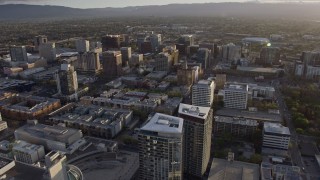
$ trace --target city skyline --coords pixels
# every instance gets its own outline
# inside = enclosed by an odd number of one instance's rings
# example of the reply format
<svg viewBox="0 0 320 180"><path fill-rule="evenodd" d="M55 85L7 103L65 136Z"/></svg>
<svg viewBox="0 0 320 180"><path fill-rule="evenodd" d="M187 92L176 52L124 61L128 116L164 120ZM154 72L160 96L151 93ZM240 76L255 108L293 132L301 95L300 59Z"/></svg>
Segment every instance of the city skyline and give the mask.
<svg viewBox="0 0 320 180"><path fill-rule="evenodd" d="M84 9L91 8L104 8L109 7L118 8L125 7L144 6L157 5L180 4L187 4L210 3L215 3L238 2L248 2L271 3L278 2L291 3L320 2L319 0L306 0L308 1L302 0L210 0L212 1L204 0L187 0L183 1L179 0L164 0L160 2L159 1L151 0L150 1L142 0L133 1L127 0L121 1L111 0L107 2L100 0L91 0L93 1L79 0L72 1L58 0L53 1L45 0L0 0L0 5L9 4L19 4L42 5L53 5L70 7L75 8L80 8Z"/></svg>

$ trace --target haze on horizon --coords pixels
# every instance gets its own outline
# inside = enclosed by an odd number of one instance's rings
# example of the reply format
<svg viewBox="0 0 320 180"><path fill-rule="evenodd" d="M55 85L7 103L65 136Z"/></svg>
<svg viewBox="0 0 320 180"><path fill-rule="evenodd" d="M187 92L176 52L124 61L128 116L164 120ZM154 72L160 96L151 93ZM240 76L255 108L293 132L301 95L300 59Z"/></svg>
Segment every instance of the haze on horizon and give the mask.
<svg viewBox="0 0 320 180"><path fill-rule="evenodd" d="M0 4L22 4L45 5L55 5L71 7L76 8L93 8L116 7L122 7L135 6L158 5L162 5L173 4L177 3L180 4L203 3L209 3L230 2L307 2L305 1L312 2L320 2L320 0L182 0L164 0L160 1L156 0L134 0L136 1L128 0L89 0L91 1L85 0L0 0Z"/></svg>

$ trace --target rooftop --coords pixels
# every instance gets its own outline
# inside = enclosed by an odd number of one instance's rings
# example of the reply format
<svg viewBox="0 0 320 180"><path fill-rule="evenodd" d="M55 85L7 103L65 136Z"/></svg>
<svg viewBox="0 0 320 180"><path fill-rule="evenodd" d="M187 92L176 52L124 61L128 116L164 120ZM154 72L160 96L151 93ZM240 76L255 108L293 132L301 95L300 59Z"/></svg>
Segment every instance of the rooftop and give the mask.
<svg viewBox="0 0 320 180"><path fill-rule="evenodd" d="M279 123L275 123L265 122L264 125L264 132L271 133L282 134L286 135L290 135L290 131L289 128L284 126Z"/></svg>
<svg viewBox="0 0 320 180"><path fill-rule="evenodd" d="M258 126L258 122L255 120L248 119L244 118L231 117L221 116L214 116L215 122L220 122L229 123L242 125L253 126Z"/></svg>
<svg viewBox="0 0 320 180"><path fill-rule="evenodd" d="M212 163L208 180L235 180L239 179L246 180L255 180L259 179L260 174L259 171L259 165L255 164L242 162L238 161L228 162L227 160L214 158Z"/></svg>
<svg viewBox="0 0 320 180"><path fill-rule="evenodd" d="M202 119L206 119L208 115L209 111L210 113L210 108L208 107L195 106L186 104L180 103L179 110L179 114L183 114L185 115L194 117Z"/></svg>
<svg viewBox="0 0 320 180"><path fill-rule="evenodd" d="M248 91L248 84L244 83L234 83L228 82L227 84L226 82L224 89L227 90L237 90L244 91Z"/></svg>
<svg viewBox="0 0 320 180"><path fill-rule="evenodd" d="M33 144L31 144L27 142L23 141L18 141L14 144L13 148L14 150L27 153L32 153L36 151L38 151L39 147L40 148L44 146Z"/></svg>
<svg viewBox="0 0 320 180"><path fill-rule="evenodd" d="M176 117L164 114L158 113L157 113L140 129L142 130L151 131L161 133L171 133L180 134L182 133L183 125L183 119L181 118Z"/></svg>
<svg viewBox="0 0 320 180"><path fill-rule="evenodd" d="M251 67L237 66L237 70L240 71L258 72L259 73L274 73L272 74L278 73L280 69L275 68L271 68L255 67Z"/></svg>
<svg viewBox="0 0 320 180"><path fill-rule="evenodd" d="M256 111L258 112L253 112L244 110L232 109L222 108L224 109L217 110L215 114L220 116L235 117L250 119L261 121L275 122L278 123L282 122L282 117L278 114L273 114L264 112Z"/></svg>

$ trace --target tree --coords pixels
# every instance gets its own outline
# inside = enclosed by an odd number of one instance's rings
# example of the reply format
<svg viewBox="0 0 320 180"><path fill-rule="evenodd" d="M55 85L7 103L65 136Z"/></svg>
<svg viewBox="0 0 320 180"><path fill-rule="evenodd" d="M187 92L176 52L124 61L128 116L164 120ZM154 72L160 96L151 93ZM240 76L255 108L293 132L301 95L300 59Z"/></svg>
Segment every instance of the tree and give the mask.
<svg viewBox="0 0 320 180"><path fill-rule="evenodd" d="M262 161L262 156L259 154L255 154L253 155L252 155L249 161L249 162L257 164L260 164Z"/></svg>

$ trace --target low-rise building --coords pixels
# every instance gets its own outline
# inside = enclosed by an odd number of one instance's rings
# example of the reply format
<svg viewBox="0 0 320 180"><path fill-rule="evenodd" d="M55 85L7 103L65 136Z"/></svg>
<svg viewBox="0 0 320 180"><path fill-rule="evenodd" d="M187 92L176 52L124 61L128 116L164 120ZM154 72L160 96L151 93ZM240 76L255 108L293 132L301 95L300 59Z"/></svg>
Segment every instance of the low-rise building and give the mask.
<svg viewBox="0 0 320 180"><path fill-rule="evenodd" d="M109 139L114 137L126 126L132 121L133 112L129 110L121 109L115 109L104 107L97 106L93 105L75 105L74 103L72 108L65 108L65 110L58 113L49 118L48 123L53 124L58 124L62 123L66 126L71 128L80 129L83 133L97 137L101 137Z"/></svg>
<svg viewBox="0 0 320 180"><path fill-rule="evenodd" d="M213 132L215 136L219 136L225 134L225 133L229 133L234 137L238 138L247 137L253 136L259 124L256 120L252 120L250 119L233 117L219 116L215 116L214 119L214 124L213 129L214 127L214 132Z"/></svg>
<svg viewBox="0 0 320 180"><path fill-rule="evenodd" d="M40 118L61 107L61 105L60 100L51 98L35 96L33 96L25 94L19 94L19 95L0 101L0 109L4 117L10 118L18 120L24 120Z"/></svg>
<svg viewBox="0 0 320 180"><path fill-rule="evenodd" d="M29 164L33 164L37 162L45 156L45 154L44 147L41 145L37 145L28 143L24 141L16 141L13 146L12 151L13 151L14 159L17 161L23 162Z"/></svg>
<svg viewBox="0 0 320 180"><path fill-rule="evenodd" d="M71 154L86 142L82 139L83 133L79 130L68 128L58 125L50 126L38 123L37 120L28 120L27 124L15 130L14 134L16 140L22 140L30 143L44 146L48 150L55 150L60 151Z"/></svg>
<svg viewBox="0 0 320 180"><path fill-rule="evenodd" d="M261 180L275 180L282 179L287 180L302 179L301 175L301 171L300 167L295 166L291 166L279 164L274 165L268 162L262 162L261 165L260 169L261 175Z"/></svg>
<svg viewBox="0 0 320 180"><path fill-rule="evenodd" d="M280 149L288 150L290 141L290 133L289 128L282 125L278 123L272 123L266 122L264 123L263 134L263 147L266 147Z"/></svg>

